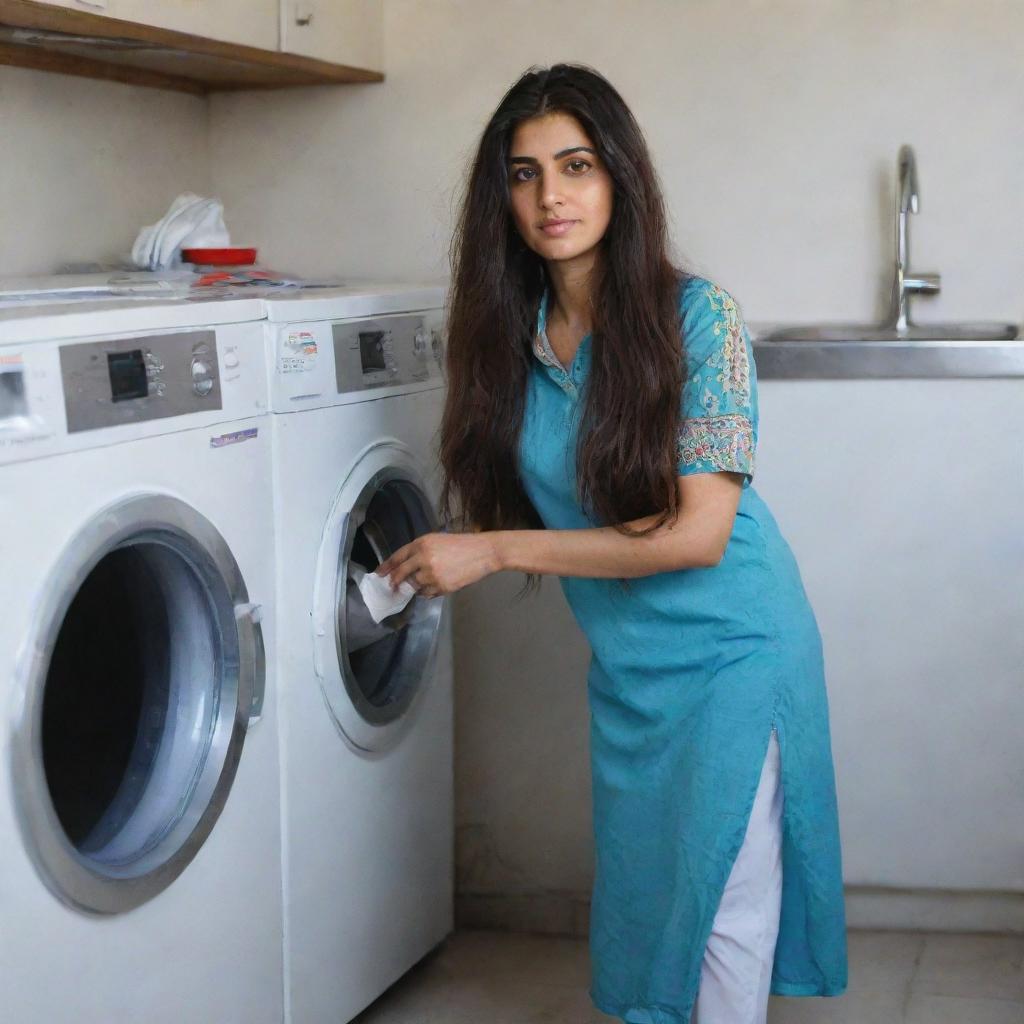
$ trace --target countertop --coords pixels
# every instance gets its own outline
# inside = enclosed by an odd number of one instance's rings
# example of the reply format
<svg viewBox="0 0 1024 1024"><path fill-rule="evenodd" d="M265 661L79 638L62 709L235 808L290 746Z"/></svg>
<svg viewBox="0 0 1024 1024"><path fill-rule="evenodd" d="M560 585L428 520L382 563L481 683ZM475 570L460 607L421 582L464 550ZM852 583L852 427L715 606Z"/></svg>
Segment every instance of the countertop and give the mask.
<svg viewBox="0 0 1024 1024"><path fill-rule="evenodd" d="M785 379L944 378L1024 378L1024 339L1001 341L831 341L827 342L793 341L765 341L766 336L778 327L791 325L778 323L752 322L747 324L753 344L758 380Z"/></svg>

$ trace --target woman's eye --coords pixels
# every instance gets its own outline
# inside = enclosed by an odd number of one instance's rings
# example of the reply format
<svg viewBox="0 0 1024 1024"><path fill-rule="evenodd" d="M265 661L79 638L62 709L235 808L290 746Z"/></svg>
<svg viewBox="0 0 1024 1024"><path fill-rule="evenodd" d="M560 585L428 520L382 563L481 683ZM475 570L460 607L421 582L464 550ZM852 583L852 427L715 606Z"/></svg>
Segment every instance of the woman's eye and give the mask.
<svg viewBox="0 0 1024 1024"><path fill-rule="evenodd" d="M591 165L588 161L578 158L568 161L566 166L575 175L580 175L589 170ZM512 171L512 177L514 181L522 182L531 181L536 172L532 168L526 167L522 167ZM524 178L524 174L529 176Z"/></svg>

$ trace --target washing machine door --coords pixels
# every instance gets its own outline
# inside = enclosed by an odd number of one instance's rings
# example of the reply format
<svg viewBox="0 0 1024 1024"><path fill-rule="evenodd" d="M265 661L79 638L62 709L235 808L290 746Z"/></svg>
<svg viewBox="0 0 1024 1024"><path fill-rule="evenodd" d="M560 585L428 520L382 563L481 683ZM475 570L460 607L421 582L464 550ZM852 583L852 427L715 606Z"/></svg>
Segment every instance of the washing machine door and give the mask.
<svg viewBox="0 0 1024 1024"><path fill-rule="evenodd" d="M228 796L250 720L258 717L264 686L265 659L258 607L250 602L239 567L219 531L192 507L170 495L145 494L124 499L104 509L75 536L58 561L33 613L34 630L20 651L11 747L11 778L24 842L43 880L61 900L82 910L108 914L129 910L157 895L177 878L207 839Z"/></svg>
<svg viewBox="0 0 1024 1024"><path fill-rule="evenodd" d="M370 446L359 455L338 491L326 526L317 565L313 613L315 666L329 710L341 732L356 747L366 751L382 750L396 742L412 718L413 708L433 677L444 597L414 597L402 612L376 625L369 619L355 585L362 571L372 571L391 554L420 535L438 529L434 500L419 462L409 448L395 440L383 440Z"/></svg>

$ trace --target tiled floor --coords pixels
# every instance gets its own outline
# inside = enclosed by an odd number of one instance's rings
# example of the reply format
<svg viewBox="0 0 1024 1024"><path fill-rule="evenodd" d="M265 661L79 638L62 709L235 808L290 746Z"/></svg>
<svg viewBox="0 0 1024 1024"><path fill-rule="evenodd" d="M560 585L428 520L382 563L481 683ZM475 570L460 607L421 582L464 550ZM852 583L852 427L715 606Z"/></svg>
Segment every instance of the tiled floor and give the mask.
<svg viewBox="0 0 1024 1024"><path fill-rule="evenodd" d="M850 931L848 941L850 986L844 996L829 998L770 997L768 1024L1024 1024L1024 936L868 931ZM477 930L461 930L453 934L357 1018L353 1024L614 1024L616 1019L594 1010L587 995L589 970L586 940Z"/></svg>

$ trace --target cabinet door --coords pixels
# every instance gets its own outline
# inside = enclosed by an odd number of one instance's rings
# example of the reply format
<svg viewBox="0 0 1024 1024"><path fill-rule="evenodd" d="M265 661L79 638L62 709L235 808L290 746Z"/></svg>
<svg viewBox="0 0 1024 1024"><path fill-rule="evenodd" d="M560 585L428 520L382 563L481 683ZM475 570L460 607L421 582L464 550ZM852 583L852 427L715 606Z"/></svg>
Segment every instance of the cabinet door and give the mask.
<svg viewBox="0 0 1024 1024"><path fill-rule="evenodd" d="M281 51L368 70L383 71L383 13L381 0L281 0Z"/></svg>
<svg viewBox="0 0 1024 1024"><path fill-rule="evenodd" d="M36 2L48 5L83 11L87 13L102 14L107 14L108 0L36 0Z"/></svg>
<svg viewBox="0 0 1024 1024"><path fill-rule="evenodd" d="M188 33L205 38L251 46L274 51L278 50L280 13L278 0L40 0L51 5L150 26Z"/></svg>
<svg viewBox="0 0 1024 1024"><path fill-rule="evenodd" d="M106 13L111 17L167 29L184 32L197 36L277 51L279 38L279 17L278 0L107 0ZM88 6L80 2L76 6L86 10Z"/></svg>
<svg viewBox="0 0 1024 1024"><path fill-rule="evenodd" d="M759 387L761 424L754 485L771 509L795 553L823 638L843 845L844 876L847 883L918 888L1024 891L1024 773L1021 756L1024 727L1024 382L1017 380L899 380L762 380Z"/></svg>

